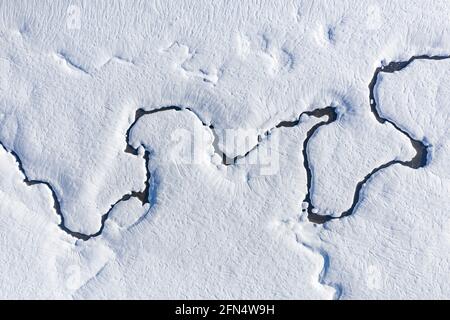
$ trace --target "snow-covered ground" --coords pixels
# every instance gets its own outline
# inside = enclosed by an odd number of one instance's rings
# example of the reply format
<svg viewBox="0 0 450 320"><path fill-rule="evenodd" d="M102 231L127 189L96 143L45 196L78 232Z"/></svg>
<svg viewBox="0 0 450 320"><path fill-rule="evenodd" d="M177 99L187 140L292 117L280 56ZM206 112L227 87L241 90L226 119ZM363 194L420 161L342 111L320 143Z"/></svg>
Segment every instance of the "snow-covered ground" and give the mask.
<svg viewBox="0 0 450 320"><path fill-rule="evenodd" d="M251 1L23 1L0 1L0 298L281 298L329 299L388 298L450 298L450 85L450 3L446 1Z"/></svg>

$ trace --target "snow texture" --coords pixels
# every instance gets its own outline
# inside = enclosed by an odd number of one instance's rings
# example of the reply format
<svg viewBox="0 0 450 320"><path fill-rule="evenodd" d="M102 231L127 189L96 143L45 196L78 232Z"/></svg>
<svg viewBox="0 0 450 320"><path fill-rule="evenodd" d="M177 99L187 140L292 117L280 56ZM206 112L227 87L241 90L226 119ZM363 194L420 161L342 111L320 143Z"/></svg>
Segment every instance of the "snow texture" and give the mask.
<svg viewBox="0 0 450 320"><path fill-rule="evenodd" d="M300 1L169 1L0 1L0 298L231 298L337 299L342 298L449 298L450 232L450 126L450 6L448 1Z"/></svg>
<svg viewBox="0 0 450 320"><path fill-rule="evenodd" d="M450 157L449 139L450 93L448 83L450 79L450 60L437 62L423 61L415 61L402 71L394 74L383 75L377 89L377 93L381 114L394 121L416 138L426 141L431 151L427 167L415 170L397 165L393 166L374 176L364 191L365 195L357 211L351 217L330 223L323 232L324 247L331 256L331 267L326 278L330 283L341 282L346 284L342 292L342 298L383 298L448 299L450 293L448 268L450 261L450 197ZM349 261L349 256L359 257Z"/></svg>

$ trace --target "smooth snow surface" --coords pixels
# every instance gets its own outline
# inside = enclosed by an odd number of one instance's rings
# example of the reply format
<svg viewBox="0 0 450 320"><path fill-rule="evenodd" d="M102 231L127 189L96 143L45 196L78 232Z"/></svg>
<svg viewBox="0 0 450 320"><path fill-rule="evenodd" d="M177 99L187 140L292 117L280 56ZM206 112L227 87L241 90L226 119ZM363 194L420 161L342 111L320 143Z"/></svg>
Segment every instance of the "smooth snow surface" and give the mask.
<svg viewBox="0 0 450 320"><path fill-rule="evenodd" d="M448 1L282 1L97 1L0 1L0 279L0 298L288 298L292 299L383 298L449 298L450 234L450 85L450 5ZM426 161L410 165L420 154L418 147L425 153ZM405 62L389 72L389 62Z"/></svg>

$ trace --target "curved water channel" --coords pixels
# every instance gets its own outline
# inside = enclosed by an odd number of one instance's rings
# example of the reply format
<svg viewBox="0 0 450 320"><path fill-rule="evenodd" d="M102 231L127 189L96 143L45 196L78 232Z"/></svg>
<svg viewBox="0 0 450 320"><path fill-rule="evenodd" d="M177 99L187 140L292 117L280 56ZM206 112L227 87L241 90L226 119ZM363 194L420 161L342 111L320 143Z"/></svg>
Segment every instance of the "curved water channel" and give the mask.
<svg viewBox="0 0 450 320"><path fill-rule="evenodd" d="M244 154L231 158L221 151L218 145L219 139L213 125L208 125L202 121L203 125L211 130L214 136L213 146L216 153L221 155L223 165L234 165L237 160L245 157L253 150L257 148L264 137L269 135L272 130L282 127L294 127L298 124L302 115L306 115L319 118L327 116L327 120L318 123L307 132L307 136L303 143L304 166L307 174L307 193L304 200L308 205L307 211L309 220L314 223L323 223L333 219L337 219L351 215L359 202L361 190L369 179L377 172L394 164L400 164L415 169L423 167L427 164L428 147L424 142L413 139L408 132L401 129L393 122L382 117L377 108L374 92L379 72L391 73L402 70L415 60L441 60L450 58L450 56L430 56L422 55L413 57L406 61L392 62L385 66L377 68L369 85L369 98L371 110L378 122L383 123L388 122L409 138L417 154L409 161L403 161L393 160L374 169L368 174L356 185L352 206L339 216L331 216L319 215L314 208L310 195L312 176L307 151L308 143L318 128L336 121L337 117L336 109L332 106L304 112L294 121L282 121L273 128L258 136L258 144ZM20 158L14 151L7 149L0 141L0 145L16 159L19 169L24 176L24 182L30 186L38 184L42 184L50 189L53 199L55 212L59 215L61 220L59 227L65 232L78 239L87 240L100 235L111 212L118 203L134 198L139 199L143 205L150 202L150 173L148 166L150 155L148 151L144 152L146 170L145 187L144 191L132 191L115 202L106 213L102 215L100 228L95 234L85 234L72 231L65 226L65 222L58 197L54 189L50 183L43 180L29 180ZM129 145L129 133L138 120L143 116L170 110L180 111L185 110L192 112L201 120L197 114L191 109L177 106L169 106L147 111L139 108L135 114L135 118L126 133L126 148L124 152L139 156L138 150Z"/></svg>
<svg viewBox="0 0 450 320"><path fill-rule="evenodd" d="M405 161L393 160L375 168L360 181L356 186L352 204L350 208L342 213L338 216L320 215L316 213L310 199L311 181L311 173L309 168L307 154L306 150L308 141L316 129L324 124L322 123L309 131L303 147L303 152L308 179L308 192L304 200L308 205L307 209L309 221L316 223L321 224L333 219L339 219L351 215L354 211L359 202L361 189L365 186L366 182L376 173L383 169L395 164L399 164L413 169L417 169L427 165L428 153L428 146L425 142L414 139L409 133L403 130L395 123L381 116L378 109L374 91L377 83L379 73L393 73L401 70L405 68L411 63L416 60L434 60L438 61L450 58L448 55L436 56L421 55L411 57L408 61L392 62L387 65L383 66L377 68L369 84L369 101L371 110L378 122L383 124L387 122L393 125L395 129L399 131L403 134L408 137L413 147L416 151L416 155L409 161Z"/></svg>

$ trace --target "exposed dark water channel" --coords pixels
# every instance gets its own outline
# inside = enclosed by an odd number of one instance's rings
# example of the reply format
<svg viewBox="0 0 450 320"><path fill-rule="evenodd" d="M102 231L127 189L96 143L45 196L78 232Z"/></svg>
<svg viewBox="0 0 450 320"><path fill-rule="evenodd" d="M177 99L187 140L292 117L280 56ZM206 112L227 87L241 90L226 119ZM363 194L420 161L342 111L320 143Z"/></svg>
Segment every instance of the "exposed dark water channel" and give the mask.
<svg viewBox="0 0 450 320"><path fill-rule="evenodd" d="M441 60L450 58L449 56L422 56L413 56L409 61L394 62L376 69L373 77L369 85L369 98L371 110L378 122L383 123L388 122L409 138L416 152L414 158L409 161L392 161L384 164L374 169L368 174L356 185L352 206L338 217L323 215L319 215L311 201L310 193L312 180L312 173L310 169L307 148L309 142L318 128L336 121L337 117L336 109L332 107L327 107L301 113L297 120L281 122L273 128L258 136L258 142L252 149L241 155L230 157L220 150L217 131L212 124L205 124L193 110L176 106L163 107L149 111L138 109L135 114L135 118L126 133L126 147L125 152L136 156L140 156L139 152L129 144L129 133L140 118L146 115L172 110L176 111L187 110L194 113L204 125L211 130L215 138L213 144L216 153L221 155L223 165L233 165L239 158L244 158L253 150L259 147L259 143L270 134L270 130L283 127L287 128L297 126L302 115L306 115L319 118L327 116L327 120L318 123L307 132L307 136L303 143L304 166L307 174L307 193L303 201L308 204L307 212L309 220L314 223L323 223L333 219L338 219L352 214L360 200L360 192L366 182L377 172L394 164L400 164L415 169L423 167L427 164L428 147L424 142L413 139L410 135L393 122L380 116L375 99L374 90L380 72L390 73L401 70L409 65L412 61L420 59L427 60ZM54 209L61 219L59 226L63 231L78 239L87 240L100 235L111 212L118 203L134 198L139 199L143 205L151 202L150 172L148 167L150 156L149 152L145 150L143 156L146 168L145 187L144 191L132 191L115 202L106 213L102 215L100 229L94 234L85 234L73 231L66 227L64 216L62 212L60 202L54 189L50 183L42 180L29 180L20 158L13 150L9 150L0 142L1 146L15 158L20 170L24 176L24 182L29 186L40 184L46 185L51 192L54 203Z"/></svg>
<svg viewBox="0 0 450 320"><path fill-rule="evenodd" d="M440 60L449 59L450 56L433 56L421 55L411 57L408 61L392 62L385 66L380 67L376 69L374 75L369 84L369 100L371 110L378 122L383 123L387 122L393 125L396 129L409 138L413 147L416 151L416 155L409 161L402 161L394 160L386 163L374 169L361 180L356 186L352 204L350 208L342 213L338 216L320 215L316 213L310 197L311 183L311 173L309 168L306 150L308 141L314 133L323 123L321 123L309 131L303 146L303 153L305 161L305 168L307 172L308 182L308 192L304 201L309 204L307 209L309 221L316 223L321 224L333 219L337 219L351 215L354 211L360 200L360 193L365 184L375 173L392 165L397 164L416 169L426 166L428 157L428 146L422 141L417 140L411 137L409 133L403 130L395 123L381 116L377 107L374 91L380 73L391 73L402 70L415 60Z"/></svg>

